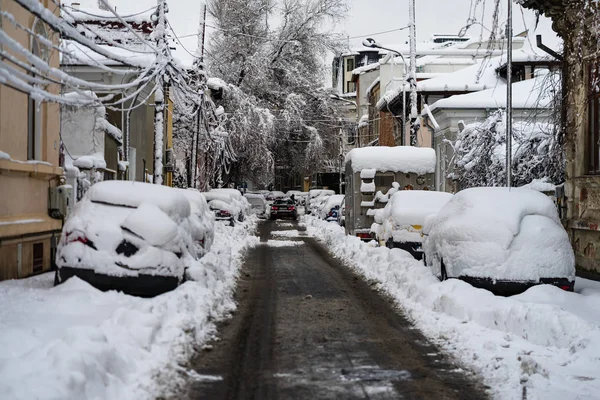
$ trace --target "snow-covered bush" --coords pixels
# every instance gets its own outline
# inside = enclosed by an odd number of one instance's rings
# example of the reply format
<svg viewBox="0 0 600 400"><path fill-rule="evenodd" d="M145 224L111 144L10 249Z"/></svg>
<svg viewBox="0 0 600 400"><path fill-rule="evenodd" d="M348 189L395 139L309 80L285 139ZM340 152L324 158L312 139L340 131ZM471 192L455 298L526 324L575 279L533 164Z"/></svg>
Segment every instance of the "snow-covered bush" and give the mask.
<svg viewBox="0 0 600 400"><path fill-rule="evenodd" d="M466 126L459 134L454 146L455 155L454 164L454 170L449 174L449 178L457 180L461 189L470 187L485 186L502 186L506 184L506 114L504 110L496 110L482 123L473 123ZM521 186L529 183L535 179L540 179L544 178L551 183L557 184L563 182L565 164L564 151L559 140L558 126L552 123L533 119L532 121L519 121L513 123L512 146L512 174L514 186Z"/></svg>

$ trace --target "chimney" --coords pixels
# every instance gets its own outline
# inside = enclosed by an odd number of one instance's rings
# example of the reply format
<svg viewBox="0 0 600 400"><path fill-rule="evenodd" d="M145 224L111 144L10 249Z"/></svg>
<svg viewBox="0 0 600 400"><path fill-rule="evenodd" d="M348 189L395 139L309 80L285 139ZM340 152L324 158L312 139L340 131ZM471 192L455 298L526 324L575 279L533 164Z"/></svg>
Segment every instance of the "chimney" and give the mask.
<svg viewBox="0 0 600 400"><path fill-rule="evenodd" d="M75 2L71 3L71 8L75 10L79 10L80 8L80 3L78 2Z"/></svg>

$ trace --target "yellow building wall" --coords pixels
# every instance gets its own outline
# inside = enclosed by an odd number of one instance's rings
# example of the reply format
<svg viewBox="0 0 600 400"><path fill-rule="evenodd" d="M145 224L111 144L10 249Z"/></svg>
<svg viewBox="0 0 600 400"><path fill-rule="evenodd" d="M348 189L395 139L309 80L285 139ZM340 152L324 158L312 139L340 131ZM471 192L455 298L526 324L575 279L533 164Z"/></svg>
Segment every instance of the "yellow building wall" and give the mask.
<svg viewBox="0 0 600 400"><path fill-rule="evenodd" d="M28 161L28 95L4 85L0 85L0 151L7 153L11 159L0 159L0 280L27 276L33 274L33 244L43 244L43 270L49 270L51 263L51 243L60 233L62 221L51 219L48 214L48 188L58 185L58 179L64 172L58 167L59 159L59 104L42 103L42 109L40 158L34 161ZM35 17L11 0L0 0L0 9L12 15L22 25L33 28ZM7 34L25 47L31 48L29 35L3 18L2 27ZM59 68L59 56L57 51L51 51L49 62L52 67ZM52 93L59 94L59 87L54 85L44 88ZM47 29L51 38L58 44L58 35ZM48 7L48 0L42 2ZM58 7L53 7L59 15ZM16 55L22 60L22 55Z"/></svg>

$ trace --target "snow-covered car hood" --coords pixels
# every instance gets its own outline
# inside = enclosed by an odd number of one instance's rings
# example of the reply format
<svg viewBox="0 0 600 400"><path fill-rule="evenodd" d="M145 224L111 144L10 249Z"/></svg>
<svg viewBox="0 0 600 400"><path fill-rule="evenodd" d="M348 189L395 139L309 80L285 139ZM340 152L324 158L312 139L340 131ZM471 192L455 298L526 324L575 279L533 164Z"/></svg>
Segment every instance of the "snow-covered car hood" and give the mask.
<svg viewBox="0 0 600 400"><path fill-rule="evenodd" d="M566 277L574 279L574 256L567 234L561 224L554 204L548 197L538 192L527 189L488 188L475 188L462 191L455 195L435 216L427 218L424 231L427 235L424 244L427 261L431 262L435 273L439 273L441 258L450 276L458 276L462 275L503 280L535 280L546 277Z"/></svg>

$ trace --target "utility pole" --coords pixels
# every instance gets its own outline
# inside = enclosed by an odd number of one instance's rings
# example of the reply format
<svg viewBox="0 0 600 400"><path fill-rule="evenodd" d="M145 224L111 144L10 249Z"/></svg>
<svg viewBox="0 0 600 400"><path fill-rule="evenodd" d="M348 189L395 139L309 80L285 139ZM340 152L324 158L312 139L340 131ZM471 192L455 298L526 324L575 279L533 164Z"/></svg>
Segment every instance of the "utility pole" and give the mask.
<svg viewBox="0 0 600 400"><path fill-rule="evenodd" d="M409 75L411 93L410 98L411 107L410 116L411 125L410 130L410 145L415 146L417 143L417 129L415 125L415 122L418 116L417 105L417 92L416 69L416 28L415 5L415 0L409 0L409 15L410 21L409 25L410 27L409 31L410 53L410 77Z"/></svg>
<svg viewBox="0 0 600 400"><path fill-rule="evenodd" d="M203 64L205 44L205 31L206 23L207 7L205 3L201 3L201 19L199 28L198 45L199 49L198 53L200 63Z"/></svg>
<svg viewBox="0 0 600 400"><path fill-rule="evenodd" d="M509 189L512 185L512 53L513 43L512 39L513 35L512 30L512 0L508 0L508 18L506 34L508 43L507 50L507 82L506 115L506 184Z"/></svg>
<svg viewBox="0 0 600 400"><path fill-rule="evenodd" d="M164 133L164 117L165 105L168 100L166 97L168 95L167 90L168 79L166 72L169 50L166 35L166 21L165 14L167 10L166 0L157 0L157 10L153 16L155 21L154 32L158 50L156 63L158 67L164 70L157 75L154 98L155 105L154 118L154 159L153 182L161 186L163 182L163 149L164 145L163 141Z"/></svg>

